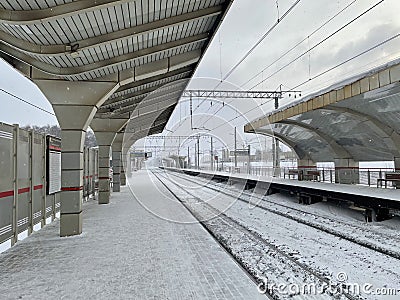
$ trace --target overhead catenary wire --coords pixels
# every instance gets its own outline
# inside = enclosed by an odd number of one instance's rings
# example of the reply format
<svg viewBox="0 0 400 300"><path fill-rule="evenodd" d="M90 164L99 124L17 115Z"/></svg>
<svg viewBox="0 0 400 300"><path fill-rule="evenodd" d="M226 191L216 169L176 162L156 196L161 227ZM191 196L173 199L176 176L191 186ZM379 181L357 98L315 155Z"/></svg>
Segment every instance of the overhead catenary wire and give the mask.
<svg viewBox="0 0 400 300"><path fill-rule="evenodd" d="M245 86L247 84L258 76L264 72L273 65L289 54L291 52L299 46L304 42L326 26L344 12L356 2L359 0L353 0L352 2L347 5L326 21L312 32L305 37L299 42L289 49L278 58L265 67L264 69L253 76L245 82L239 86L241 87Z"/></svg>
<svg viewBox="0 0 400 300"><path fill-rule="evenodd" d="M307 40L309 41L311 37L331 22L350 7L358 0L354 0L348 4L340 10L330 18L295 45L266 67L260 72L241 85L242 87L258 76L261 72L262 73L274 64L283 58L305 41ZM365 12L351 21L343 27L338 30L339 31L343 29L366 13L371 10L375 7L383 2L385 0L382 0L376 4ZM294 3L285 14L284 16L288 15L288 14L294 7L298 3ZM312 49L309 45L308 50L302 56L306 54L312 52L310 51L316 47L315 45ZM261 82L256 85L258 85L266 81L269 77L265 77L267 78L262 78ZM310 71L311 65L309 60L309 78L311 75L311 69ZM196 109L207 100L206 99L197 105ZM222 108L221 106L214 114L219 112ZM212 107L208 107L206 114L210 109ZM205 121L205 123L209 121L210 117ZM267 34L272 30L270 29L266 34ZM218 84L215 88L216 88L220 85ZM336 31L332 36L337 33ZM274 24L275 27L278 24ZM255 86L251 88L253 90ZM327 39L331 37L325 38ZM231 103L231 101L227 103ZM279 23L279 16L278 21Z"/></svg>
<svg viewBox="0 0 400 300"><path fill-rule="evenodd" d="M252 86L249 90L251 90L255 88L262 83L271 78L304 56L337 34L363 16L374 9L385 1L386 0L381 0L375 4L353 19L320 41L306 51L299 55L295 58L268 76L263 79L263 80Z"/></svg>
<svg viewBox="0 0 400 300"><path fill-rule="evenodd" d="M225 75L225 76L221 78L221 80L214 88L214 90L220 86L223 81L230 77L230 76L247 58L259 45L262 41L264 41L267 36L280 24L299 3L302 0L298 0L292 4L289 8L282 16L282 17L277 20L263 35L242 57ZM202 105L207 99L203 99L194 109L194 111Z"/></svg>
<svg viewBox="0 0 400 300"><path fill-rule="evenodd" d="M53 116L55 116L55 114L45 109L30 102L29 101L15 95L5 90L0 88L0 91L16 99L33 107L40 110Z"/></svg>
<svg viewBox="0 0 400 300"><path fill-rule="evenodd" d="M349 62L380 47L389 42L395 39L400 37L400 33L397 34L369 48L334 66L323 71L318 74L299 84L290 89L291 90L295 90L302 86L319 77L328 73ZM249 110L243 113L242 115L244 115L252 111L257 108L266 104L272 101L274 99L270 99L256 107ZM237 116L222 124L211 129L211 131L217 129L238 118L240 116Z"/></svg>
<svg viewBox="0 0 400 300"><path fill-rule="evenodd" d="M296 48L305 41L308 40L309 43L310 37L311 37L331 22L350 7L355 3L358 1L354 0L348 4L317 28L295 45L266 67L260 72L255 75L247 81L240 86L242 87L255 78L260 74L263 74L264 71L284 57ZM311 73L310 66L311 68L310 61L309 60L309 77L311 77ZM224 107L222 106L213 113L215 114L217 113ZM210 117L203 123L207 123L211 118L211 115ZM308 48L309 54L310 52L310 46L309 44ZM207 113L210 109L212 107L209 107L206 112ZM261 83L265 81L263 77ZM232 103L232 101L231 100L228 104ZM279 22L279 18L278 16L278 20Z"/></svg>
<svg viewBox="0 0 400 300"><path fill-rule="evenodd" d="M280 24L282 20L286 18L289 14L296 6L302 0L297 0L296 2L292 4L288 10L283 14L281 18L278 18L278 19L274 25L254 44L245 54L227 73L223 78L223 80L225 80L230 77L230 76L241 64L244 60L246 60L249 55L258 47L261 42L263 42L266 37Z"/></svg>
<svg viewBox="0 0 400 300"><path fill-rule="evenodd" d="M349 62L373 50L378 48L383 45L399 37L400 37L400 33L397 34L372 47L338 64L333 67L326 70L310 78L310 79L303 82L290 89L290 90L294 90L310 81L315 79Z"/></svg>

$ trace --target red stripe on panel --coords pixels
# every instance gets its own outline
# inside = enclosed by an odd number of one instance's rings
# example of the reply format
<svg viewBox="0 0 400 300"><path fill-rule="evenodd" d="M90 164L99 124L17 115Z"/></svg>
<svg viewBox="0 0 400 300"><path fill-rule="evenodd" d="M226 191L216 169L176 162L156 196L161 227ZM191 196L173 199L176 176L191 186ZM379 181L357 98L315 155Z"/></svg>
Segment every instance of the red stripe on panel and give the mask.
<svg viewBox="0 0 400 300"><path fill-rule="evenodd" d="M64 191L78 191L83 189L83 186L79 186L81 187L62 187L61 190Z"/></svg>
<svg viewBox="0 0 400 300"><path fill-rule="evenodd" d="M39 190L43 188L43 185L36 185L35 187L34 185L34 190Z"/></svg>
<svg viewBox="0 0 400 300"><path fill-rule="evenodd" d="M5 192L0 192L0 198L2 198L9 197L14 195L14 192L12 191L3 191Z"/></svg>
<svg viewBox="0 0 400 300"><path fill-rule="evenodd" d="M28 187L24 188L22 188L18 189L18 194L26 193L30 191L30 188Z"/></svg>

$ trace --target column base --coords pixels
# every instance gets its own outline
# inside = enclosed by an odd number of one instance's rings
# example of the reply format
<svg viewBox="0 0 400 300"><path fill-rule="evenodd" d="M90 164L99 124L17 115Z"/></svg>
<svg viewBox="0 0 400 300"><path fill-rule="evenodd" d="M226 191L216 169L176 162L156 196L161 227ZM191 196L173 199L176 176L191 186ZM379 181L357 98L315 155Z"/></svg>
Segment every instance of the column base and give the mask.
<svg viewBox="0 0 400 300"><path fill-rule="evenodd" d="M98 195L98 203L101 204L109 204L110 194L110 192L108 191L100 191Z"/></svg>
<svg viewBox="0 0 400 300"><path fill-rule="evenodd" d="M66 214L61 214L60 217L60 236L62 237L69 236L78 235L82 233L82 212L78 213L70 214L72 213Z"/></svg>
<svg viewBox="0 0 400 300"><path fill-rule="evenodd" d="M126 177L124 172L121 172L121 176L120 181L121 179L121 185L124 186L126 185Z"/></svg>
<svg viewBox="0 0 400 300"><path fill-rule="evenodd" d="M113 185L113 192L120 192L120 186L121 186L120 182L114 182Z"/></svg>

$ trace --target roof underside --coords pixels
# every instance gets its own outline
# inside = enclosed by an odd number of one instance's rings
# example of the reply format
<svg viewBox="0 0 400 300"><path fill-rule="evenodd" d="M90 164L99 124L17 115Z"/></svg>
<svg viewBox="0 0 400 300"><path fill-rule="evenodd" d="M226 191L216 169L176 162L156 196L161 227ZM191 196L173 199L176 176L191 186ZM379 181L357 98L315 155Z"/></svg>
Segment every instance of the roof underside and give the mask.
<svg viewBox="0 0 400 300"><path fill-rule="evenodd" d="M324 93L320 93L274 112L245 126L245 131L275 136L291 147L301 159L310 159L315 162L333 161L337 159L352 159L356 161L388 161L400 157L400 64L384 68L378 68L366 75L356 78L341 85L336 85L334 89L327 89Z"/></svg>
<svg viewBox="0 0 400 300"><path fill-rule="evenodd" d="M190 79L216 31L232 2L225 0L141 0L123 1L85 0L80 1L62 0L16 0L12 1L0 0L0 55L12 64L16 65L22 62L50 76L69 81L99 80L116 78L121 86L99 109L96 118L119 118L129 116L146 97L163 85ZM169 100L177 102L185 87L181 87L170 94ZM165 108L170 113L165 117L167 121L172 111L169 105ZM157 129L150 132L161 131L165 127L157 125Z"/></svg>

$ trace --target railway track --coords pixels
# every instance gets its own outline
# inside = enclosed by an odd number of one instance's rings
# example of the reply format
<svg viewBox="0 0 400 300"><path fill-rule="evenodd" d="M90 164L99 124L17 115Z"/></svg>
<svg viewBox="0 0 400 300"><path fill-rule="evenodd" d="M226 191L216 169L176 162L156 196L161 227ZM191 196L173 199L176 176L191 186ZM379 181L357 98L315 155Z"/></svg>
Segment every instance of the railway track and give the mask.
<svg viewBox="0 0 400 300"><path fill-rule="evenodd" d="M331 287L335 285L327 277L281 250L276 246L263 238L260 234L248 228L244 225L228 216L207 203L192 193L186 190L160 172L153 172L153 174L172 195L185 206L207 231L211 233L218 242L246 271L259 286L265 283L263 277L272 274L278 274L282 278L290 278L287 283L302 285L306 283L318 286L323 295L316 295L316 299L323 299L323 296L330 298L340 299L344 297L353 300L361 298L350 294L344 290L331 291L326 287ZM267 287L265 290L269 299L279 299L287 294L277 294L274 290ZM244 245L252 246L244 252L234 246L239 242ZM266 270L257 270L257 266L264 266ZM171 184L175 187L175 192L169 185ZM307 299L312 299L309 294ZM296 296L295 295L286 295L291 297ZM279 279L275 278L271 282Z"/></svg>
<svg viewBox="0 0 400 300"><path fill-rule="evenodd" d="M231 197L235 197L240 201L247 203L249 203L255 207L286 218L293 220L297 222L351 242L363 247L391 257L400 260L400 253L365 240L350 235L337 229L334 229L320 223L326 223L341 224L351 228L352 230L357 229L361 235L365 233L365 228L359 227L324 216L309 212L286 205L277 203L266 199L262 197L242 191L240 195L236 192L233 191L229 192L225 186L223 191L221 188L222 187L208 181L206 186L203 186L208 189ZM400 241L397 237L391 236L384 236L375 232L375 236L370 237L371 240L384 239L391 239ZM199 184L199 182L188 178L186 174L184 177L172 172L168 174L195 184ZM300 217L298 213L314 218L314 220L319 219L323 219L319 222L313 221ZM260 201L274 205L276 208L263 206L259 203ZM278 209L284 207L287 211L284 212ZM294 214L289 214L287 210L294 212ZM261 200L259 201L253 201L252 199Z"/></svg>

